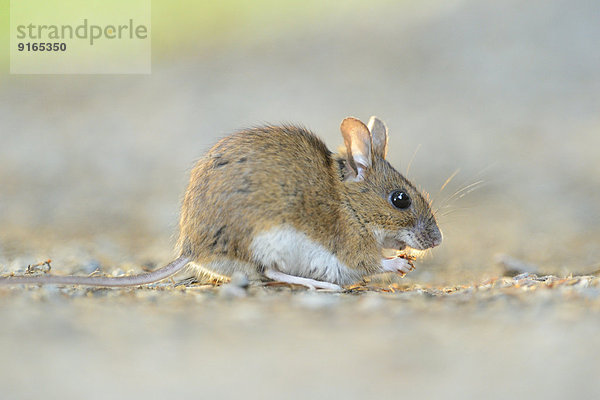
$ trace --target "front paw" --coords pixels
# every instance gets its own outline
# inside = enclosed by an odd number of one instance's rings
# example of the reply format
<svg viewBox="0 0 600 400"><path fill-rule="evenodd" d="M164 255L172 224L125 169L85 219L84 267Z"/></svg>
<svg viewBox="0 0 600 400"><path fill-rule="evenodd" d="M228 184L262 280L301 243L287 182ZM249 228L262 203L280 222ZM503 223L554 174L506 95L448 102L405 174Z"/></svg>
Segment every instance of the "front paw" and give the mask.
<svg viewBox="0 0 600 400"><path fill-rule="evenodd" d="M410 262L412 261L404 258L399 257L395 258L384 258L381 263L383 271L388 272L393 272L400 273L403 277L407 273L411 271L416 267Z"/></svg>

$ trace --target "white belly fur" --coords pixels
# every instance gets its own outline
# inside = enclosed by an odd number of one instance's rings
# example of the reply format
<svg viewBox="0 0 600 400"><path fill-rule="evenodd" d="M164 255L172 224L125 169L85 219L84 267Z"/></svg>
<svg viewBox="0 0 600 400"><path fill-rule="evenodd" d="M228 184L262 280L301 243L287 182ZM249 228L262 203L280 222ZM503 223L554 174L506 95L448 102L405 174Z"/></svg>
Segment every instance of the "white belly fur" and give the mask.
<svg viewBox="0 0 600 400"><path fill-rule="evenodd" d="M351 283L359 279L361 274L349 268L334 255L324 247L310 239L307 235L289 226L280 226L258 234L251 243L250 250L255 261L267 268L273 268L289 275L297 276L335 283L343 285Z"/></svg>

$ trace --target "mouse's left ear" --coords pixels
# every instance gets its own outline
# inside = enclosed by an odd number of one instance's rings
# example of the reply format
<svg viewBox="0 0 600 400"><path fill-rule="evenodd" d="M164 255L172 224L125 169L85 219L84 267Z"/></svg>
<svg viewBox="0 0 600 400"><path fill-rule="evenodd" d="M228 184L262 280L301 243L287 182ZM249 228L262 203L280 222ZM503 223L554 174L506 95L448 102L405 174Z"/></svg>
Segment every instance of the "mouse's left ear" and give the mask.
<svg viewBox="0 0 600 400"><path fill-rule="evenodd" d="M385 159L387 153L388 135L388 131L386 126L384 122L375 116L371 116L367 126L370 132L372 137L373 149L374 154L378 155Z"/></svg>
<svg viewBox="0 0 600 400"><path fill-rule="evenodd" d="M340 128L344 141L346 149L347 164L351 174L348 178L355 181L363 181L366 170L372 167L372 157L371 153L372 143L370 131L366 125L356 118L348 117L342 121Z"/></svg>

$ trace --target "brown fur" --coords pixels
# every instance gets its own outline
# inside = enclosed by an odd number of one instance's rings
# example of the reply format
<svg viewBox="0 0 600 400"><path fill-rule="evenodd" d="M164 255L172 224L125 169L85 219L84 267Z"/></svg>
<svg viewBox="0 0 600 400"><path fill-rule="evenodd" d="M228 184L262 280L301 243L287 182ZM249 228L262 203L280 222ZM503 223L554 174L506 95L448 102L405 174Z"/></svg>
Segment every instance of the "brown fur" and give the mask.
<svg viewBox="0 0 600 400"><path fill-rule="evenodd" d="M222 258L254 264L249 248L253 238L260 233L281 225L290 225L327 249L361 276L381 272L381 242L373 233L373 228L395 231L415 227L420 220L437 227L428 203L412 184L396 171L383 157L387 140L379 140L380 148L374 147L371 152L372 166L366 169L363 181L353 181L347 177L353 173L352 157L343 152L333 155L322 141L306 129L289 126L267 126L238 132L219 141L194 167L182 206L178 247L180 254L203 266ZM396 210L388 200L390 192L402 188L411 196L414 206L407 210ZM255 265L257 272L261 272L265 266Z"/></svg>

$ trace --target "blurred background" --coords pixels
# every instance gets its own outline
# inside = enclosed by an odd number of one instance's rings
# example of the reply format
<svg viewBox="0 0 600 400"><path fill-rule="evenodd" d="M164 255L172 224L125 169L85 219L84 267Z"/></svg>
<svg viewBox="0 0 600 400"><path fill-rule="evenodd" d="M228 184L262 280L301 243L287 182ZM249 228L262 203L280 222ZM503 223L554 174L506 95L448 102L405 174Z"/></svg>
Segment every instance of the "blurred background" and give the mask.
<svg viewBox="0 0 600 400"><path fill-rule="evenodd" d="M119 269L139 271L140 265L157 266L171 260L180 202L193 162L221 137L240 129L261 123L298 122L319 134L332 149L342 143L338 127L343 117L376 115L385 120L391 132L389 156L391 163L433 197L445 241L435 250L402 283L451 285L470 284L501 275L497 254L509 255L537 266L540 272L561 275L594 273L600 269L600 3L593 0L476 1L472 0L385 0L334 2L312 1L232 0L218 1L152 1L152 75L121 75L8 75L8 50L1 53L0 100L0 272L21 271L29 264L51 258L54 270L82 272L100 267L105 273ZM425 369L461 355L450 352L423 361L414 352L411 360ZM474 339L462 330L445 343L441 336L427 338L443 348ZM8 1L1 1L2 47L7 49ZM511 345L534 341L541 329L537 327ZM497 341L504 337L491 327L503 326L504 320L483 328ZM553 365L567 371L581 360L574 358ZM551 346L568 345L575 336L559 336ZM482 374L476 357L465 371ZM19 311L6 312L5 321L18 321ZM413 352L428 346L425 342L413 341ZM597 336L597 330L584 330L581 337ZM427 383L426 374L414 377L418 383ZM382 324L380 340L390 334ZM131 331L143 336L144 329L128 327ZM475 352L487 348L481 338ZM355 333L348 341L368 338ZM415 330L429 331L423 321ZM521 353L525 361L535 352Z"/></svg>

